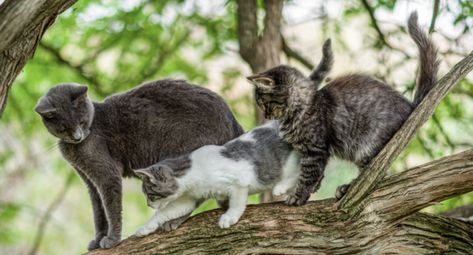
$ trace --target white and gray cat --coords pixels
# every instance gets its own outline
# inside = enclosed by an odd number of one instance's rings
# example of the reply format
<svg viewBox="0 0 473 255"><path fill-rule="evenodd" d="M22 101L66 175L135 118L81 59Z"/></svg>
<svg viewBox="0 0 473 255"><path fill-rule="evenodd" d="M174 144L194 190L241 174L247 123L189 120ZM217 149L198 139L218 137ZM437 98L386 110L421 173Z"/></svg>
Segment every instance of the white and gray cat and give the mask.
<svg viewBox="0 0 473 255"><path fill-rule="evenodd" d="M299 157L289 144L281 140L279 136L279 122L273 121L257 128L221 146L211 145L204 146L187 155L172 159L168 159L144 169L135 170L135 173L143 179L143 190L147 197L148 205L157 209L153 217L141 228L135 234L139 236L146 235L160 228L168 228L162 225L170 220L186 217L206 199L213 198L220 200L230 199L228 209L221 217L218 224L222 228L227 228L237 222L245 210L248 195L270 190L277 196L291 192L299 176ZM171 229L177 228L172 225Z"/></svg>

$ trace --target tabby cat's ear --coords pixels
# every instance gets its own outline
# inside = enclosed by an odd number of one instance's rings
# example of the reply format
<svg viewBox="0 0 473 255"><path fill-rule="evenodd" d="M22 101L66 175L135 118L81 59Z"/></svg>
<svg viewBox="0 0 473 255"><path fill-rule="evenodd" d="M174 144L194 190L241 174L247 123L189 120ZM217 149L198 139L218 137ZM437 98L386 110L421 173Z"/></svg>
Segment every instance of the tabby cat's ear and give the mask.
<svg viewBox="0 0 473 255"><path fill-rule="evenodd" d="M71 97L73 101L77 99L82 98L87 94L88 88L89 87L85 86L79 85L81 86L76 86L72 89L71 96Z"/></svg>
<svg viewBox="0 0 473 255"><path fill-rule="evenodd" d="M141 179L148 178L153 179L154 177L150 170L150 168L143 168L145 169L141 169L133 170L133 172Z"/></svg>
<svg viewBox="0 0 473 255"><path fill-rule="evenodd" d="M258 74L256 75L255 75L247 77L247 80L251 83L258 87L268 89L270 89L274 87L274 80L266 76L265 76Z"/></svg>
<svg viewBox="0 0 473 255"><path fill-rule="evenodd" d="M53 118L56 113L56 108L52 107L47 98L43 97L38 101L38 102L35 108L35 111L40 115L45 118Z"/></svg>

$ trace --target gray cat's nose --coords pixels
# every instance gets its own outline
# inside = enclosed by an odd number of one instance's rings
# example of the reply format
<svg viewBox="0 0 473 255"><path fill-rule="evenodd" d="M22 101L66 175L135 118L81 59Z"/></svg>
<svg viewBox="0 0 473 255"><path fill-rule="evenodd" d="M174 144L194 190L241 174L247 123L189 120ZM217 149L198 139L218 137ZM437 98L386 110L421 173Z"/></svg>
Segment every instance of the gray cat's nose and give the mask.
<svg viewBox="0 0 473 255"><path fill-rule="evenodd" d="M81 128L77 128L75 132L72 135L73 140L76 141L80 141L83 137L83 133Z"/></svg>

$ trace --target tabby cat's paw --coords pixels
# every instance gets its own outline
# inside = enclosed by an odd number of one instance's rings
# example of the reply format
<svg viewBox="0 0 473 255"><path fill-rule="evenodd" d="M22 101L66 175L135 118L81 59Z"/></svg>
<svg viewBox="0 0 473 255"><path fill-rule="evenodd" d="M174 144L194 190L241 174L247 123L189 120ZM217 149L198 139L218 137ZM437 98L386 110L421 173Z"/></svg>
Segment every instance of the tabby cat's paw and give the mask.
<svg viewBox="0 0 473 255"><path fill-rule="evenodd" d="M104 236L100 242L100 247L106 249L112 248L120 243L120 239L119 237L109 236Z"/></svg>
<svg viewBox="0 0 473 255"><path fill-rule="evenodd" d="M335 197L338 201L339 200L347 193L348 189L350 186L350 184L343 184L345 185L338 186L336 190Z"/></svg>
<svg viewBox="0 0 473 255"><path fill-rule="evenodd" d="M228 228L232 225L233 225L238 222L239 219L240 218L232 215L224 214L220 217L218 225L219 223L220 228Z"/></svg>
<svg viewBox="0 0 473 255"><path fill-rule="evenodd" d="M100 239L98 240L93 239L95 240L91 240L88 245L88 251L91 251L96 249L101 248L100 245Z"/></svg>
<svg viewBox="0 0 473 255"><path fill-rule="evenodd" d="M290 194L286 200L286 204L292 206L301 206L306 204L310 196L310 194L304 194L303 196L291 195Z"/></svg>

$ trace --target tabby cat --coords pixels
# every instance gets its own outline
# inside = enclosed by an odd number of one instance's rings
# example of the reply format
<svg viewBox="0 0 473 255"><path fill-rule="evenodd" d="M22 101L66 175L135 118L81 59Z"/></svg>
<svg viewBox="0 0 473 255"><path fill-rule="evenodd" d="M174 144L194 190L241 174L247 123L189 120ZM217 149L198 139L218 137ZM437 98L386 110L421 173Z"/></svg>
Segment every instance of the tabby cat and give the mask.
<svg viewBox="0 0 473 255"><path fill-rule="evenodd" d="M412 13L408 21L409 34L416 44L420 55L420 70L413 102L409 101L399 93L384 83L369 76L358 74L352 74L338 77L319 90L312 82L296 69L285 65L278 66L247 78L256 88L257 104L263 109L266 118L281 120L280 135L301 154L301 174L297 184L296 192L285 201L291 205L302 205L306 203L311 193L317 191L323 178L327 160L331 154L353 162L361 169L378 153L405 121L413 110L422 100L435 84L438 68L437 51L427 34L420 29L417 23L417 13ZM339 187L336 197L340 198L347 189L347 185Z"/></svg>

